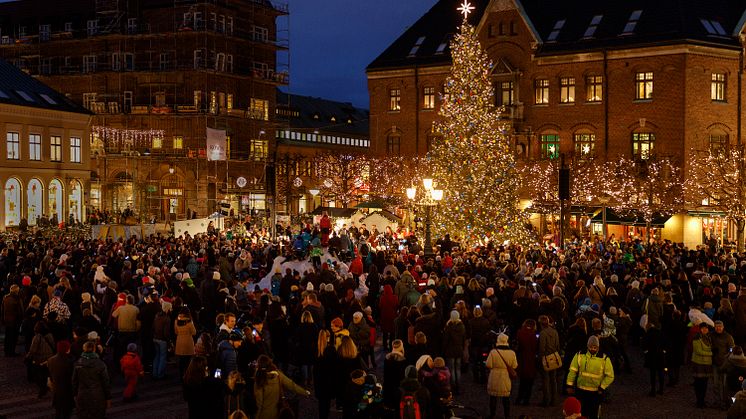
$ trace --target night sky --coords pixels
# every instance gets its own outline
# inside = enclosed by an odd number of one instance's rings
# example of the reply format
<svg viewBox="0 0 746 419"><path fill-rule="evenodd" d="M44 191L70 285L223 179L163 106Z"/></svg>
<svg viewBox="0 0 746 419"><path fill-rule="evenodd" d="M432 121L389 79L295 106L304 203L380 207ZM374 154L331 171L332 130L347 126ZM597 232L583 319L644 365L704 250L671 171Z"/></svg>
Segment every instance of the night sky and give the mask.
<svg viewBox="0 0 746 419"><path fill-rule="evenodd" d="M352 103L358 107L369 108L369 103L365 67L412 24L435 4L438 0L287 0L289 5L290 71L290 84L288 88L289 93L311 96ZM277 20L281 25L288 21L288 16ZM454 9L459 1L454 0Z"/></svg>

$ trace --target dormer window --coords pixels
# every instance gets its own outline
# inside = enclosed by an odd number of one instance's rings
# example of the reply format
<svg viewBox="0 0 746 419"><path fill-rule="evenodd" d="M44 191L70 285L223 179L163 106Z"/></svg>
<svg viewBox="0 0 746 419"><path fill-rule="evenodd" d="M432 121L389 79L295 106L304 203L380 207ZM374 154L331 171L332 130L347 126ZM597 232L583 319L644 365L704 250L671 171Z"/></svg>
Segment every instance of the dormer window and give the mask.
<svg viewBox="0 0 746 419"><path fill-rule="evenodd" d="M566 20L565 19L561 19L556 21L552 31L549 35L547 39L547 40L551 42L555 42L556 41L561 29L562 29L566 22Z"/></svg>
<svg viewBox="0 0 746 419"><path fill-rule="evenodd" d="M603 15L597 15L592 18L592 19L589 25L584 34L584 38L591 38L594 36L595 32L603 17Z"/></svg>
<svg viewBox="0 0 746 419"><path fill-rule="evenodd" d="M714 20L700 19L700 21L705 28L709 35L726 36L726 33L719 21Z"/></svg>
<svg viewBox="0 0 746 419"><path fill-rule="evenodd" d="M631 14L624 28L622 35L630 35L634 33L637 24L643 11L641 10L634 10Z"/></svg>
<svg viewBox="0 0 746 419"><path fill-rule="evenodd" d="M422 36L423 37L419 37L410 51L408 55L410 57L414 57L417 53L418 50L422 44L423 44L426 37Z"/></svg>

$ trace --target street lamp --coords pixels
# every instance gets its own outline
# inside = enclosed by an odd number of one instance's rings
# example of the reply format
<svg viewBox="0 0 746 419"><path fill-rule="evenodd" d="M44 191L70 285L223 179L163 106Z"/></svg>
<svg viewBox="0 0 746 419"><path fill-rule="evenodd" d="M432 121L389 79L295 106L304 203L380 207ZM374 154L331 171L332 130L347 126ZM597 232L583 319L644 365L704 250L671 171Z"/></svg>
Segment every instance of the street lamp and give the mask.
<svg viewBox="0 0 746 419"><path fill-rule="evenodd" d="M433 189L433 178L425 178L423 181L424 194L420 200L416 200L417 192L417 188L414 186L406 189L407 198L415 205L425 208L425 243L424 250L425 256L431 256L434 254L432 244L431 230L432 222L431 213L433 207L437 206L439 201L443 199L443 189Z"/></svg>

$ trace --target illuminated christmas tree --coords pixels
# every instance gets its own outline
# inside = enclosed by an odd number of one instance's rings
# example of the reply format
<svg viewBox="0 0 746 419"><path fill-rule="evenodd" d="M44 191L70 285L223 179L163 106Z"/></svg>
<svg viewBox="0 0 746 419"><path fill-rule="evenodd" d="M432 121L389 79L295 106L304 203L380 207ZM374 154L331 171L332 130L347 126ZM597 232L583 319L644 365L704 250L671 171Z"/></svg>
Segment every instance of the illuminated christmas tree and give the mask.
<svg viewBox="0 0 746 419"><path fill-rule="evenodd" d="M532 242L532 232L526 228L528 221L525 214L518 207L521 182L512 148L504 126L499 120L499 110L495 108L493 100L494 91L490 80L491 62L481 48L474 27L467 23L466 18L472 7L465 2L460 9L465 15L459 32L451 44L452 68L445 85L445 92L435 128L442 138L433 142L433 147L428 156L431 161L431 169L437 188L444 190L444 197L435 213L435 230L440 235L448 233L469 245L493 241L501 244L505 241L525 245Z"/></svg>

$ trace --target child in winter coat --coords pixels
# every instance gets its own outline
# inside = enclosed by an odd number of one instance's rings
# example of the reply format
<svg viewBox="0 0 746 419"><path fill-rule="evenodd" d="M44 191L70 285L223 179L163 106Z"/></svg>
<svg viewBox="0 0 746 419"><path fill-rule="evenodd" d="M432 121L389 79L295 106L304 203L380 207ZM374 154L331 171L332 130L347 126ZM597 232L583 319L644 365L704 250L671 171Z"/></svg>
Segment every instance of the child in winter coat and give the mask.
<svg viewBox="0 0 746 419"><path fill-rule="evenodd" d="M125 380L126 386L123 392L123 401L127 402L135 400L137 396L136 390L138 378L144 374L144 372L140 357L137 353L137 345L134 343L130 343L127 347L127 352L120 360L121 367Z"/></svg>

